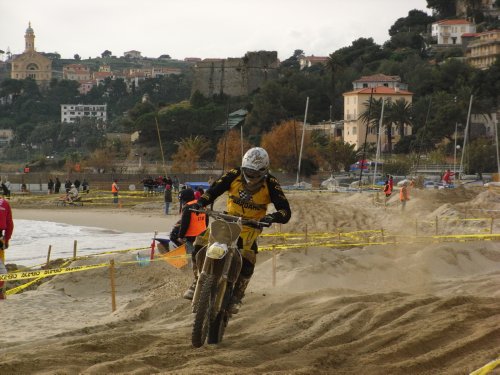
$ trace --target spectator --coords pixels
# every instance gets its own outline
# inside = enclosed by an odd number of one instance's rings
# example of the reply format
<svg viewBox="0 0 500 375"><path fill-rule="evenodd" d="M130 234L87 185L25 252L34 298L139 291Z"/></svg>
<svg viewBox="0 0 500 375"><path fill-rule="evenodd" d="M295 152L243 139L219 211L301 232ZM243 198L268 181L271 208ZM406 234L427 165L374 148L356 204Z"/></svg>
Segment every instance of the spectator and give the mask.
<svg viewBox="0 0 500 375"><path fill-rule="evenodd" d="M119 188L117 184L117 180L115 179L112 184L111 190L113 197L113 202L114 204L118 204L118 196Z"/></svg>
<svg viewBox="0 0 500 375"><path fill-rule="evenodd" d="M49 195L54 193L54 183L52 179L53 178L49 178L48 185L48 193Z"/></svg>
<svg viewBox="0 0 500 375"><path fill-rule="evenodd" d="M64 184L65 188L66 194L68 194L71 188L72 183L71 182L68 178L67 180L66 178L65 185Z"/></svg>
<svg viewBox="0 0 500 375"><path fill-rule="evenodd" d="M78 200L79 200L79 192L75 185L73 184L72 184L69 191L66 196L66 201L70 203L72 203Z"/></svg>
<svg viewBox="0 0 500 375"><path fill-rule="evenodd" d="M7 272L5 265L5 250L8 249L11 236L13 232L14 226L12 215L11 207L6 199L0 198L0 274L6 274ZM4 290L5 282L0 280L0 300L6 299L6 295Z"/></svg>
<svg viewBox="0 0 500 375"><path fill-rule="evenodd" d="M198 186L195 191L194 193L196 201L197 200L204 194L204 189L200 186Z"/></svg>
<svg viewBox="0 0 500 375"><path fill-rule="evenodd" d="M408 183L405 181L402 186L400 192L400 201L402 206L402 210L406 209L405 208L406 202L410 199L409 196Z"/></svg>
<svg viewBox="0 0 500 375"><path fill-rule="evenodd" d="M450 185L452 183L451 178L452 177L456 174L452 172L448 168L447 170L444 174L442 178L442 182L447 185Z"/></svg>
<svg viewBox="0 0 500 375"><path fill-rule="evenodd" d="M54 186L56 195L57 194L60 192L61 184L61 183L58 177L56 177L55 185Z"/></svg>
<svg viewBox="0 0 500 375"><path fill-rule="evenodd" d="M77 179L75 179L74 184L74 185L79 192L80 185L81 187L81 182Z"/></svg>
<svg viewBox="0 0 500 375"><path fill-rule="evenodd" d="M165 209L165 214L168 215L169 215L169 209L172 202L172 192L171 185L166 184L164 193Z"/></svg>
<svg viewBox="0 0 500 375"><path fill-rule="evenodd" d="M178 178L175 174L173 180L173 186L174 192L179 192L179 187L180 183Z"/></svg>
<svg viewBox="0 0 500 375"><path fill-rule="evenodd" d="M389 177L387 174L387 179L385 180L384 187L385 200L384 203L387 204L387 202L389 199L392 193L392 186L391 186Z"/></svg>
<svg viewBox="0 0 500 375"><path fill-rule="evenodd" d="M9 199L10 197L10 188L9 190L10 183L7 181L5 184L2 180L1 186L2 192L2 194L4 197Z"/></svg>
<svg viewBox="0 0 500 375"><path fill-rule="evenodd" d="M89 184L84 177L82 184L82 191L88 194L89 192Z"/></svg>

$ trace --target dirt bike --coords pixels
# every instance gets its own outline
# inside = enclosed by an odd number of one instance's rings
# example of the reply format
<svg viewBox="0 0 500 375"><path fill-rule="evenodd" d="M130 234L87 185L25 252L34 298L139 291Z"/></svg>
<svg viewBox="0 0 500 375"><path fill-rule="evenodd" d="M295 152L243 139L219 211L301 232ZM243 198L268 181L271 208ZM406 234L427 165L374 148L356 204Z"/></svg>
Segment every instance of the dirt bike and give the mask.
<svg viewBox="0 0 500 375"><path fill-rule="evenodd" d="M216 344L221 342L228 322L231 315L229 309L234 286L239 276L242 265L242 257L237 244L243 225L249 226L260 229L271 226L270 224L253 220L249 220L219 212L206 209L196 211L205 213L213 219L209 225L209 240L208 245L199 250L196 256L196 263L199 271L199 275L192 302L192 307L194 315L194 321L192 331L192 346L197 347L204 346L205 340L209 344Z"/></svg>

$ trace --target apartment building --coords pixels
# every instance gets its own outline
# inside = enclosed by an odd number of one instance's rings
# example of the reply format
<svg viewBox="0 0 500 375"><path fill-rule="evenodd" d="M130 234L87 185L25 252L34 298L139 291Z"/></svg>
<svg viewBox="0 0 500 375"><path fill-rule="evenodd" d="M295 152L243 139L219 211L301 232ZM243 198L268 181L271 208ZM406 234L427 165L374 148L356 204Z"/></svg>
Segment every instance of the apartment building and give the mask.
<svg viewBox="0 0 500 375"><path fill-rule="evenodd" d="M393 87L383 85L383 81L379 81L379 75L367 76L353 82L354 90L343 94L344 98L344 126L343 133L344 141L354 145L357 150L364 144L366 135L366 142L376 144L377 140L378 128L368 128L368 134L366 134L366 123L359 117L366 111L371 95L375 101L381 98L388 102L394 102L400 99L404 99L408 103L412 102L413 93L409 91L401 89L396 83L399 79L392 79ZM412 134L410 125L404 125L403 134L399 134L400 130L392 123L392 144L396 143L403 136ZM381 140L383 151L387 150L389 142L385 133ZM359 83L368 85L359 89Z"/></svg>
<svg viewBox="0 0 500 375"><path fill-rule="evenodd" d="M477 38L468 44L466 54L466 61L473 67L481 69L486 69L493 64L500 55L500 30L491 30L477 34Z"/></svg>
<svg viewBox="0 0 500 375"><path fill-rule="evenodd" d="M83 118L91 118L96 119L98 123L106 124L107 116L107 105L96 105L88 104L90 105L78 104L61 104L61 123L74 123Z"/></svg>

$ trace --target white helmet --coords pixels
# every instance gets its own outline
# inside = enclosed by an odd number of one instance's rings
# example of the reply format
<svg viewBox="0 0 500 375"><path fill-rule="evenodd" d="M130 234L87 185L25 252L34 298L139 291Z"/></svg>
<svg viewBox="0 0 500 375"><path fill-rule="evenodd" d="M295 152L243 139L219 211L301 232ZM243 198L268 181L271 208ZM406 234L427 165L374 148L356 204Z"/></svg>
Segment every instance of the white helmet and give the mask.
<svg viewBox="0 0 500 375"><path fill-rule="evenodd" d="M269 157L267 152L263 148L255 147L248 150L243 157L242 162L242 173L245 179L249 183L255 183L263 180L268 172L269 166Z"/></svg>

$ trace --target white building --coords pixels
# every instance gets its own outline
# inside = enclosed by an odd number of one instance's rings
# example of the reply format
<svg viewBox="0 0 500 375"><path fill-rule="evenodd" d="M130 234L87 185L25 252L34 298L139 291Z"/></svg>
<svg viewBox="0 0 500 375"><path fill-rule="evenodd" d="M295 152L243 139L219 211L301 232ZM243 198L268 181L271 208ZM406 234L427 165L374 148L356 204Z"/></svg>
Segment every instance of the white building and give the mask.
<svg viewBox="0 0 500 375"><path fill-rule="evenodd" d="M356 90L366 88L373 88L381 86L392 88L398 88L402 90L407 90L409 86L405 83L402 83L400 76L390 76L382 74L374 74L376 75L364 76L354 81L353 82L353 89Z"/></svg>
<svg viewBox="0 0 500 375"><path fill-rule="evenodd" d="M432 35L437 41L437 45L462 45L462 34L475 33L476 31L476 26L467 20L463 19L453 19L451 20L443 20L436 22L432 24Z"/></svg>
<svg viewBox="0 0 500 375"><path fill-rule="evenodd" d="M88 104L90 105L76 104L61 104L61 123L74 123L78 120L82 118L92 118L97 119L97 122L102 123L106 123L107 117L107 105L96 105Z"/></svg>

